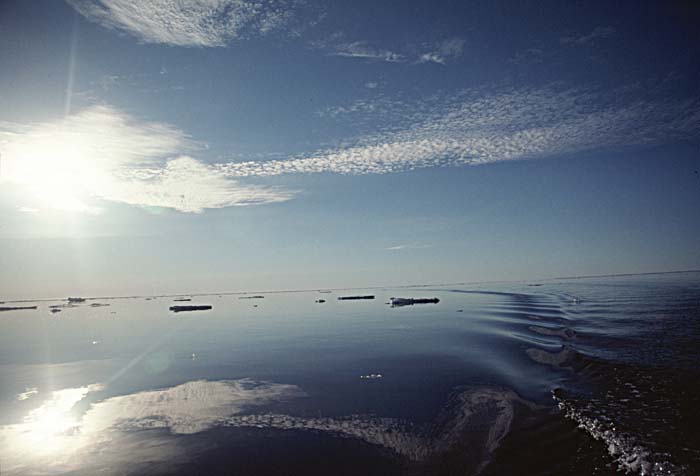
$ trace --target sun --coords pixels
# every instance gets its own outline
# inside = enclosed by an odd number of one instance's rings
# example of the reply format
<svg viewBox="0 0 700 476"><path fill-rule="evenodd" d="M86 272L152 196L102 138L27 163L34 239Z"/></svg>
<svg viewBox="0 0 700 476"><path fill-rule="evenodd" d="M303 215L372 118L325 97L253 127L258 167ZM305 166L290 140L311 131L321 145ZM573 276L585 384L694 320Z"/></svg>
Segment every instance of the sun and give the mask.
<svg viewBox="0 0 700 476"><path fill-rule="evenodd" d="M90 137L64 130L58 130L40 134L33 134L28 137L12 142L4 148L0 161L0 178L19 184L35 198L51 208L68 211L89 212L93 210L85 201L93 191L105 186L109 175L100 167L99 146Z"/></svg>

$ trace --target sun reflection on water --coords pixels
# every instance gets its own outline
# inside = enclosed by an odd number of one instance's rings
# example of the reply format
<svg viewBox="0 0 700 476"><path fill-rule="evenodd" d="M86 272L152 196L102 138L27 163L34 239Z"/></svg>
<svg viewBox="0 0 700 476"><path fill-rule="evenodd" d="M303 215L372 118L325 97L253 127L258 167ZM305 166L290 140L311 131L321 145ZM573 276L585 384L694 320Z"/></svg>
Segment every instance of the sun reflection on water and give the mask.
<svg viewBox="0 0 700 476"><path fill-rule="evenodd" d="M34 443L48 443L57 436L71 433L79 424L77 418L71 414L72 407L88 394L88 386L74 389L67 389L53 392L51 399L39 407L31 411L24 419L22 435Z"/></svg>
<svg viewBox="0 0 700 476"><path fill-rule="evenodd" d="M28 413L20 423L0 428L0 443L4 450L12 453L17 460L35 459L39 457L55 457L60 455L70 448L80 446L80 419L73 411L75 405L84 399L89 392L100 390L102 386L98 384L94 384L81 387L58 390L52 392L50 397L42 404Z"/></svg>
<svg viewBox="0 0 700 476"><path fill-rule="evenodd" d="M305 396L305 392L293 385L240 379L229 381L192 381L173 387L115 396L91 402L82 413L75 406L85 404L91 393L105 389L101 383L53 391L43 402L28 413L20 422L8 425L0 425L0 454L3 458L2 463L3 474L33 474L37 468L52 468L61 473L69 472L86 464L106 464L107 455L103 451L107 442L113 463L125 463L133 455L119 449L131 445L126 440L141 430L162 429L173 435L198 433L221 423L228 417L239 413L248 408ZM142 457L164 461L176 453L176 446L168 446L164 443L168 437L162 434L158 437L149 434L148 444L138 451L145 451ZM16 396L17 403L41 398L40 392L28 391Z"/></svg>

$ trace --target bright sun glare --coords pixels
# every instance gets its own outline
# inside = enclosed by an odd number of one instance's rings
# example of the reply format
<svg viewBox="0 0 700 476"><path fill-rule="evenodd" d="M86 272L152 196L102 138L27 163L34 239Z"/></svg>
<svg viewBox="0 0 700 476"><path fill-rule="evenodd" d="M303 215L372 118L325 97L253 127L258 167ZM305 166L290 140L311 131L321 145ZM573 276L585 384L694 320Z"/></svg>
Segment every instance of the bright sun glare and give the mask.
<svg viewBox="0 0 700 476"><path fill-rule="evenodd" d="M100 166L100 162L95 155L100 149L94 141L79 134L64 131L36 137L36 136L10 144L2 158L2 177L22 185L35 197L51 208L69 211L90 212L96 210L84 202L85 197L90 195L90 191L105 186L110 176Z"/></svg>
<svg viewBox="0 0 700 476"><path fill-rule="evenodd" d="M80 422L71 412L74 405L85 397L89 391L89 387L81 387L61 390L53 392L51 398L39 407L31 411L24 419L23 423L14 426L13 445L17 451L29 451L33 453L44 454L62 451L69 442L67 438L73 434L79 428Z"/></svg>

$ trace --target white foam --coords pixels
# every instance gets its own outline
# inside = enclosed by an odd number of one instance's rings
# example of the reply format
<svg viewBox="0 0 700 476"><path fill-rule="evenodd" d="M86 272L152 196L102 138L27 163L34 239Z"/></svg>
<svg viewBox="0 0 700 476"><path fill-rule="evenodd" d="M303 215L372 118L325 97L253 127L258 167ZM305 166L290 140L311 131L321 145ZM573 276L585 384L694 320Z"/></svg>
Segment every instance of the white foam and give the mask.
<svg viewBox="0 0 700 476"><path fill-rule="evenodd" d="M618 430L612 422L603 421L599 418L588 416L585 412L578 409L571 403L556 395L552 395L558 404L559 409L563 412L566 417L577 423L579 428L585 431L595 439L604 442L608 453L617 465L619 470L629 474L638 474L644 476L683 475L686 471L667 460L659 461L657 456L647 448L637 443L637 439L632 435Z"/></svg>

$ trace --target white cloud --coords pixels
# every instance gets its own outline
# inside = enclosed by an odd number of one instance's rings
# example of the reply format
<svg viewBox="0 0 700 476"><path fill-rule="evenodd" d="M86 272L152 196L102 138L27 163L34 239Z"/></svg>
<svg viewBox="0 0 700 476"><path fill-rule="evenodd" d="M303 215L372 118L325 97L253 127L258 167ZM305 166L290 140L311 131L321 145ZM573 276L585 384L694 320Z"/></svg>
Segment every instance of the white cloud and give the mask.
<svg viewBox="0 0 700 476"><path fill-rule="evenodd" d="M422 63L431 62L437 63L440 64L445 64L445 58L441 56L434 52L431 52L427 53L421 54L418 61Z"/></svg>
<svg viewBox="0 0 700 476"><path fill-rule="evenodd" d="M465 42L462 38L454 37L418 48L414 45L404 45L397 51L372 45L365 41L345 41L345 35L341 32L337 32L324 40L318 40L308 43L313 49L327 50L329 55L389 62L394 63L425 63L430 62L445 64L450 60L462 55ZM372 82L365 85L373 84L375 88L378 83ZM426 52L417 53L421 49Z"/></svg>
<svg viewBox="0 0 700 476"><path fill-rule="evenodd" d="M462 56L465 40L460 38L450 38L440 43L432 50L420 55L418 61L419 63L432 62L445 65L449 60Z"/></svg>
<svg viewBox="0 0 700 476"><path fill-rule="evenodd" d="M325 110L322 115L372 126L373 133L344 141L343 145L309 152L294 157L207 164L190 156L200 146L181 131L167 124L138 121L107 105L90 108L54 123L0 124L0 150L2 157L0 180L21 184L51 207L97 213L91 198L142 206L166 207L185 212L199 212L205 209L278 202L293 199L295 191L235 181L243 178L312 173L381 174L429 167L475 165L511 160L549 157L585 151L655 144L695 137L700 133L700 114L692 98L683 100L666 95L639 95L641 91L621 90L605 95L588 91L549 87L538 89L518 89L469 91L448 95L436 95L421 101L392 100L384 96L357 102L348 107ZM363 124L358 118L371 118Z"/></svg>
<svg viewBox="0 0 700 476"><path fill-rule="evenodd" d="M394 63L399 63L404 62L407 60L405 56L389 50L376 48L369 45L365 42L356 41L351 43L344 43L334 46L331 55L336 56L377 60Z"/></svg>
<svg viewBox="0 0 700 476"><path fill-rule="evenodd" d="M603 27L599 26L592 31L588 34L576 37L577 36L564 37L559 40L563 44L584 45L592 42L596 40L601 39L608 38L612 36L616 33L616 29L612 27Z"/></svg>
<svg viewBox="0 0 700 476"><path fill-rule="evenodd" d="M292 199L293 192L270 187L237 183L225 177L214 168L185 154L195 151L200 146L181 131L167 124L139 121L118 110L108 106L95 106L54 122L22 124L0 124L0 152L2 156L0 167L0 180L21 185L51 208L84 212L99 212L98 208L88 203L92 198L141 206L165 207L185 212L200 212L205 209L276 202Z"/></svg>
<svg viewBox="0 0 700 476"><path fill-rule="evenodd" d="M125 32L146 43L159 43L177 46L198 47L219 47L224 46L234 39L266 34L289 25L294 16L293 10L299 5L300 1L268 0L150 0L146 2L134 2L130 0L68 0L71 5L86 18L105 27Z"/></svg>
<svg viewBox="0 0 700 476"><path fill-rule="evenodd" d="M431 245L415 243L408 244L404 244L394 245L386 248L386 250L391 251L411 250L431 248Z"/></svg>
<svg viewBox="0 0 700 476"><path fill-rule="evenodd" d="M316 113L321 117L329 117L334 118L343 115L352 114L356 114L375 116L379 114L395 113L403 106L396 101L389 101L382 94L376 97L356 100L349 104L324 108Z"/></svg>
<svg viewBox="0 0 700 476"><path fill-rule="evenodd" d="M145 205L172 208L185 212L199 212L206 208L222 208L230 206L242 206L286 201L293 197L293 192L268 187L249 185L244 186L235 184L221 174L214 172L211 167L190 157L184 156L168 161L163 168L155 172L152 177L145 180L135 177L127 178L116 182L101 195L103 199L140 206Z"/></svg>
<svg viewBox="0 0 700 476"><path fill-rule="evenodd" d="M265 176L293 173L320 173L324 172L349 174L385 173L448 165L474 165L510 160L544 157L604 148L661 143L665 141L696 137L700 129L700 114L692 101L666 98L622 98L615 94L603 96L585 91L544 89L518 89L492 93L467 92L410 107L400 102L402 114L397 120L406 122L401 129L392 123L389 130L360 138L346 146L324 150L287 160L256 161L221 164L216 167L230 177ZM369 108L365 105L362 109L365 113Z"/></svg>

